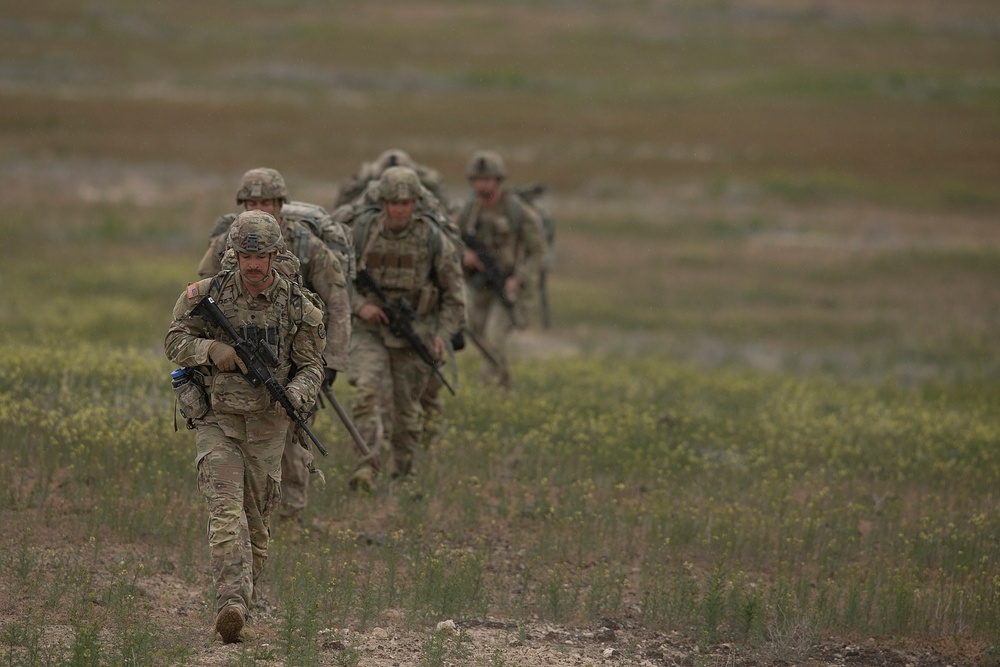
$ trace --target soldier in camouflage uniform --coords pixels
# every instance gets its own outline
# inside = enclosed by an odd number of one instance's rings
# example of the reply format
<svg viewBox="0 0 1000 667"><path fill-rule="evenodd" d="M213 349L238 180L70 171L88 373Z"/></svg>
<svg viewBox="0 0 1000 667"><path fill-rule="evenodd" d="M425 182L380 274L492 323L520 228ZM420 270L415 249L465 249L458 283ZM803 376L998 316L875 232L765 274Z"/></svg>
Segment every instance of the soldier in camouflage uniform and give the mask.
<svg viewBox="0 0 1000 667"><path fill-rule="evenodd" d="M192 283L178 299L165 341L166 357L187 369L205 389L203 408L191 422L196 429L198 485L207 502L209 513L208 533L217 598L216 629L227 643L236 642L258 594L256 586L269 549L269 517L279 502L281 491L281 460L290 423L284 411L276 407L264 385L253 388L240 372L247 372L228 335L190 312L207 295L211 295L227 318L248 338L268 340L280 363L272 370L297 409L312 405L324 376L322 350L326 344L322 310L314 305L299 286L280 275L272 266L282 236L277 222L268 212L250 211L240 214L230 229L230 240L238 258L238 269Z"/></svg>
<svg viewBox="0 0 1000 667"><path fill-rule="evenodd" d="M537 280L545 252L541 222L536 212L502 184L507 174L502 158L494 151L476 151L468 163L467 174L474 196L459 211L457 220L463 236L475 237L496 257L505 276L503 291L506 299L483 281L484 265L479 256L469 248L464 249L462 262L468 293L469 328L477 343L486 350L481 377L482 382L508 389L512 388L507 349L507 343L511 330L526 326L530 305L537 292Z"/></svg>
<svg viewBox="0 0 1000 667"><path fill-rule="evenodd" d="M331 216L333 223L351 227L356 219L382 208L380 196L380 177L385 170L394 166L409 167L417 173L420 183L416 206L416 213L435 222L453 243L460 258L462 245L458 228L452 215L452 207L445 195L439 172L430 167L414 162L408 154L400 149L388 149L372 162L367 162L340 188L334 210ZM432 374L421 398L421 404L424 414L424 425L421 440L425 448L429 448L439 441L443 426L443 402L441 396L443 384L437 374ZM451 352L461 350L465 341L460 335L453 340L446 341Z"/></svg>
<svg viewBox="0 0 1000 667"><path fill-rule="evenodd" d="M435 358L441 359L446 352L446 342L460 329L464 314L464 298L459 260L453 245L430 218L415 212L420 183L414 171L405 167L392 167L381 174L379 196L383 207L369 212L354 223L353 228L358 271L367 270L391 300L402 296L413 306L417 317L412 326ZM404 340L389 333L389 320L377 295L355 290L351 301L354 318L349 381L359 389L352 416L365 441L372 445L370 456L362 456L349 482L353 489L372 490L384 453L392 451L392 477L413 475L413 453L421 435L422 421L421 396L434 370Z"/></svg>
<svg viewBox="0 0 1000 667"><path fill-rule="evenodd" d="M350 319L350 292L346 277L352 274L353 258L348 249L351 243L343 228L330 225L328 229L321 229L330 218L322 207L300 202L289 202L288 191L283 178L275 169L254 168L243 175L235 201L247 210L261 210L272 214L279 222L287 252L278 255L278 268L294 266L294 262L286 261L289 254L297 259L299 266L296 281L319 298L325 313L324 322L327 332L325 383L332 384L337 374L346 372L349 361ZM294 429L289 429L288 441L282 463L283 476L282 505L279 511L283 519L301 520L301 513L307 508L310 473L317 474L312 450ZM215 276L223 268L234 268L235 256L225 254L229 228L236 214L228 214L217 219L208 248L199 266L199 275L203 277ZM339 248L343 262L329 244Z"/></svg>
<svg viewBox="0 0 1000 667"><path fill-rule="evenodd" d="M377 193L374 188L385 169L396 166L405 166L415 171L424 189L446 209L449 204L444 194L442 177L438 171L428 166L416 163L404 150L393 148L385 151L373 161L363 163L357 172L350 177L339 187L333 208L335 215L342 206L354 204L367 198L369 202L377 202Z"/></svg>

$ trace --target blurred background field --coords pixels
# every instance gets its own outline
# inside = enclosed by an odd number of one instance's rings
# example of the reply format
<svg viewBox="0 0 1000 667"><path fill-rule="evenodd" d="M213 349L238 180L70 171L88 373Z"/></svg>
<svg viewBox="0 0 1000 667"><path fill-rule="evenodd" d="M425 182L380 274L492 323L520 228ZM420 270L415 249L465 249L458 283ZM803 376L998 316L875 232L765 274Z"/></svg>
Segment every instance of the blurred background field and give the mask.
<svg viewBox="0 0 1000 667"><path fill-rule="evenodd" d="M854 0L411 2L30 2L10 0L0 10L0 283L0 354L3 358L0 506L5 572L34 573L31 555L68 526L72 544L133 545L144 565L204 586L202 513L189 468L189 433L173 434L162 342L173 302L194 273L214 217L232 210L239 177L248 168L267 165L283 172L294 198L331 206L340 180L390 146L440 170L452 195L464 196L463 169L470 151L487 146L504 154L514 183L544 181L557 227L555 266L550 278L553 327L518 338L520 392L513 402L494 403L474 386L475 354L462 353L462 395L445 407L454 423L420 479L426 500L408 508L388 492L369 506L342 493L342 473L351 462L341 428L321 415L320 433L332 443L328 492L313 494L314 542L277 545L275 562L293 562L331 547L337 557L308 571L324 583L349 576L337 563L357 558L355 598L281 601L284 608L373 622L388 609L407 607L410 622L446 612L585 622L602 615L637 617L651 627L682 629L708 642L729 636L774 646L781 610L794 608L826 633L970 638L987 648L1000 642L997 501L1000 290L1000 10L991 0ZM434 553L470 576L468 599L435 598ZM0 612L42 611L71 592L34 594L5 574L0 585L18 593ZM308 665L313 645L287 636L285 653ZM293 590L279 565L271 570L274 595ZM475 542L501 525L504 545ZM359 533L378 546L356 554ZM599 554L583 552L610 534ZM391 579L407 563L408 583Z"/></svg>

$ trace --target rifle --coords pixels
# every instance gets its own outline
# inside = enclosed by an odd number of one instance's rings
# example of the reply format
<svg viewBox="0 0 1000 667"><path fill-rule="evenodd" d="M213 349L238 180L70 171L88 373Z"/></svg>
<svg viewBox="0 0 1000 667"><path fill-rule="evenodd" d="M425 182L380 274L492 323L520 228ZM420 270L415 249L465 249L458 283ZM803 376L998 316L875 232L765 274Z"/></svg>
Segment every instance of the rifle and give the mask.
<svg viewBox="0 0 1000 667"><path fill-rule="evenodd" d="M455 391L441 372L436 361L422 340L413 328L412 323L416 318L416 314L412 306L404 297L390 298L372 276L366 267L357 271L356 283L359 289L365 292L373 293L382 303L382 309L389 320L389 330L392 335L406 340L422 360L429 365L452 395L455 395Z"/></svg>
<svg viewBox="0 0 1000 667"><path fill-rule="evenodd" d="M539 274L539 286L540 306L542 325L546 329L551 329L551 320L548 295L547 282L547 271L543 268Z"/></svg>
<svg viewBox="0 0 1000 667"><path fill-rule="evenodd" d="M482 240L470 233L463 233L461 237L464 244L477 255L484 267L478 274L481 278L483 286L487 286L496 293L513 319L514 316L514 303L506 293L505 284L508 275L501 265L498 258L494 252L484 244Z"/></svg>
<svg viewBox="0 0 1000 667"><path fill-rule="evenodd" d="M497 367L501 367L501 363L499 361L486 344L470 329L468 331L469 336L473 343L479 350L481 352L488 362Z"/></svg>
<svg viewBox="0 0 1000 667"><path fill-rule="evenodd" d="M273 399L279 403L298 429L305 433L323 456L327 456L328 452L311 431L307 422L308 414L297 410L292 404L285 389L270 369L279 365L279 360L265 340L252 341L242 337L218 306L214 298L209 295L204 297L192 310L190 314L199 316L225 331L234 340L233 347L248 370L243 376L251 386L257 387L263 384Z"/></svg>

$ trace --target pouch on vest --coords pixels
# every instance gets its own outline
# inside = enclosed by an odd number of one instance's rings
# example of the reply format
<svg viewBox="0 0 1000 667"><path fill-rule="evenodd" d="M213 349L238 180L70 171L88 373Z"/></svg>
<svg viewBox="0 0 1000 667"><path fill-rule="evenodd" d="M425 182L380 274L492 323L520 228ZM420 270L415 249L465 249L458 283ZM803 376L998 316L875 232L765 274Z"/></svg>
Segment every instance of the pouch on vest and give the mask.
<svg viewBox="0 0 1000 667"><path fill-rule="evenodd" d="M270 404L268 392L263 385L254 388L239 372L225 372L214 376L211 394L212 409L217 413L245 415L260 412L268 409Z"/></svg>
<svg viewBox="0 0 1000 667"><path fill-rule="evenodd" d="M208 400L204 386L200 380L190 369L180 368L171 373L172 385L179 410L182 416L189 421L203 418L209 411Z"/></svg>

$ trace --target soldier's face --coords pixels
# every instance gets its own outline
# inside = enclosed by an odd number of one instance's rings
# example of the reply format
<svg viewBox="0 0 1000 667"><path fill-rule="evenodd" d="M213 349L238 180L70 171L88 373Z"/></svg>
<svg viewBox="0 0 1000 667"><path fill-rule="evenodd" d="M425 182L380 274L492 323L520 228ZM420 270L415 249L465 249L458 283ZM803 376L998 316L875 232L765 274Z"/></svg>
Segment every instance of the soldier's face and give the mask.
<svg viewBox="0 0 1000 667"><path fill-rule="evenodd" d="M415 209L416 200L391 200L386 202L386 226L390 229L395 231L405 228L409 221Z"/></svg>
<svg viewBox="0 0 1000 667"><path fill-rule="evenodd" d="M243 279L248 285L264 285L271 277L271 264L276 252L254 254L248 253L237 253L240 272Z"/></svg>
<svg viewBox="0 0 1000 667"><path fill-rule="evenodd" d="M498 194L500 186L500 180L494 177L478 177L470 179L471 186L477 196L483 199L492 199Z"/></svg>
<svg viewBox="0 0 1000 667"><path fill-rule="evenodd" d="M250 211L255 210L259 210L270 214L277 219L282 207L283 202L279 199L268 199L264 200L246 200L244 203L245 210Z"/></svg>

